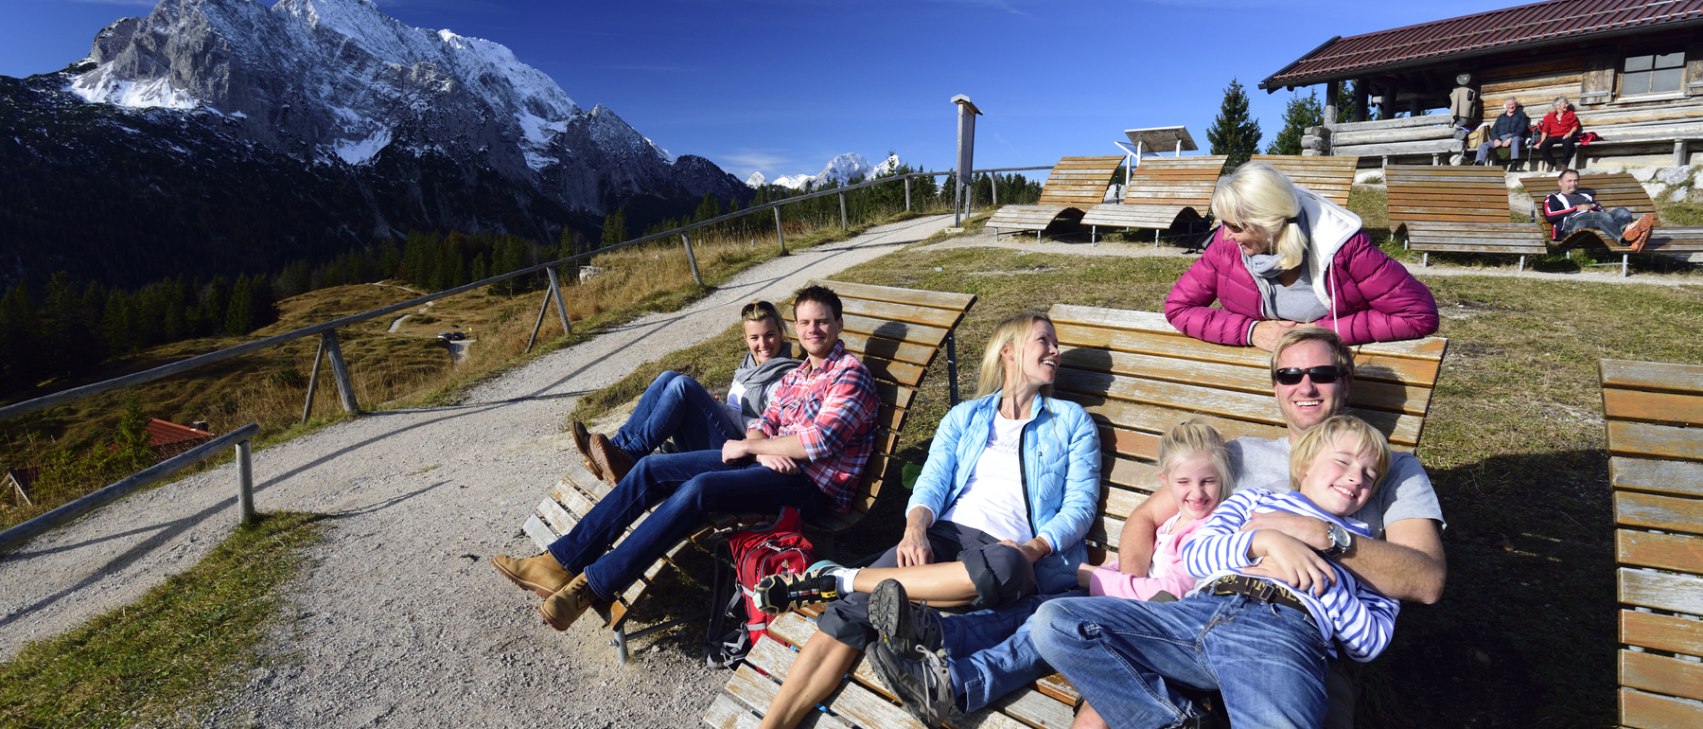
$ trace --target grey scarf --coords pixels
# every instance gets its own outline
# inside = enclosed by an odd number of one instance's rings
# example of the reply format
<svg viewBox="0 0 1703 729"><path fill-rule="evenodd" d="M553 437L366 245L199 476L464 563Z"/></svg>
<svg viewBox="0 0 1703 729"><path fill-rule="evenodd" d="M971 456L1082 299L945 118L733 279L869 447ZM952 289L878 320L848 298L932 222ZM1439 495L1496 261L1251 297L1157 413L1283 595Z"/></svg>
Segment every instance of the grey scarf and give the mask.
<svg viewBox="0 0 1703 729"><path fill-rule="evenodd" d="M756 364L754 357L748 351L734 375L733 382L744 385L745 391L741 404L744 418L759 418L767 405L769 387L780 379L783 375L802 364L800 360L791 358L790 343L783 343L779 353L774 357L760 364Z"/></svg>

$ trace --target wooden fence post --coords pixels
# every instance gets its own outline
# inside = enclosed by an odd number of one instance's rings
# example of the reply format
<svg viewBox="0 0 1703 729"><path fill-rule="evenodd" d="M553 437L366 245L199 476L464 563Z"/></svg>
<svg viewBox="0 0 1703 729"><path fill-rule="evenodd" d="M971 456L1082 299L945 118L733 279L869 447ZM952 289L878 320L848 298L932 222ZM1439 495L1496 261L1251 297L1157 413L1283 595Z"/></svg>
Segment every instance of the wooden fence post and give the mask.
<svg viewBox="0 0 1703 729"><path fill-rule="evenodd" d="M565 333L571 333L570 323L566 312L562 289L557 270L554 266L546 268L550 290L550 296L554 299L557 311Z"/></svg>
<svg viewBox="0 0 1703 729"><path fill-rule="evenodd" d="M301 422L305 424L310 417L318 379L324 355L325 346L323 337L317 348L307 388L307 393L304 405Z"/></svg>
<svg viewBox="0 0 1703 729"><path fill-rule="evenodd" d="M838 196L842 230L848 229L846 206L846 200L845 193L841 192Z"/></svg>
<svg viewBox="0 0 1703 729"><path fill-rule="evenodd" d="M779 206L772 208L774 215L775 222L780 249L781 254L785 255L787 251L785 243Z"/></svg>
<svg viewBox="0 0 1703 729"><path fill-rule="evenodd" d="M690 240L688 234L682 233L681 235L695 283L700 287L704 285Z"/></svg>
<svg viewBox="0 0 1703 729"><path fill-rule="evenodd" d="M251 525L255 520L255 511L253 499L252 452L250 439L243 439L236 442L236 456L238 472L238 489L239 523L243 526Z"/></svg>
<svg viewBox="0 0 1703 729"><path fill-rule="evenodd" d="M912 190L911 179L908 175L904 180L905 192L905 208L907 212L912 212L911 188Z"/></svg>
<svg viewBox="0 0 1703 729"><path fill-rule="evenodd" d="M334 330L328 330L321 333L321 343L330 360L334 378L338 386L340 399L345 411L352 415L358 414L359 410L348 368L342 356L339 343Z"/></svg>

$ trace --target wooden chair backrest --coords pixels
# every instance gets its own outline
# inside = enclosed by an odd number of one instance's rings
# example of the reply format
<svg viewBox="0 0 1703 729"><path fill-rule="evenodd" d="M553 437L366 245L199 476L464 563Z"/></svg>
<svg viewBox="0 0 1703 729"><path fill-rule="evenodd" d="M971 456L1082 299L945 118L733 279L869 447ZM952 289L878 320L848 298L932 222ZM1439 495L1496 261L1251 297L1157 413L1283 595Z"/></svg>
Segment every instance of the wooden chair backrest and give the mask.
<svg viewBox="0 0 1703 729"><path fill-rule="evenodd" d="M1340 206L1347 206L1359 160L1357 156L1253 155L1252 161L1265 161L1288 176L1295 184L1312 191Z"/></svg>
<svg viewBox="0 0 1703 729"><path fill-rule="evenodd" d="M1205 155L1185 157L1146 157L1132 170L1122 204L1184 208L1194 208L1203 218L1207 215L1215 186L1227 159L1227 155Z"/></svg>
<svg viewBox="0 0 1703 729"><path fill-rule="evenodd" d="M869 511L881 489L899 435L907 419L917 390L928 368L940 352L947 339L977 298L973 294L927 291L833 281L819 281L841 297L845 327L841 336L848 350L857 356L875 377L882 408L878 417L876 450L868 463L851 512L822 514L812 525L833 533L849 527ZM780 307L789 324L794 319L791 305Z"/></svg>
<svg viewBox="0 0 1703 729"><path fill-rule="evenodd" d="M1389 223L1392 232L1411 222L1466 222L1509 223L1511 218L1505 174L1499 167L1390 165L1385 168Z"/></svg>
<svg viewBox="0 0 1703 729"><path fill-rule="evenodd" d="M1062 157L1049 174L1037 203L1043 205L1062 205L1084 209L1102 202L1124 157L1118 155L1100 156Z"/></svg>
<svg viewBox="0 0 1703 729"><path fill-rule="evenodd" d="M1629 727L1703 726L1703 613L1703 366L1604 359L1600 371L1614 513L1621 650L1618 655L1620 722Z"/></svg>
<svg viewBox="0 0 1703 729"><path fill-rule="evenodd" d="M1653 214L1657 212L1654 202L1639 182L1628 173L1594 173L1580 176L1579 190L1590 193L1605 210L1621 207L1629 209L1634 215ZM1519 179L1524 191L1532 200L1538 221L1543 222L1541 211L1547 196L1558 191L1555 175Z"/></svg>
<svg viewBox="0 0 1703 729"><path fill-rule="evenodd" d="M1055 385L1058 396L1082 404L1101 426L1102 447L1106 455L1101 474L1106 487L1100 520L1090 534L1090 544L1099 549L1115 549L1124 517L1155 487L1158 444L1162 434L1178 423L1194 417L1216 428L1227 440L1243 436L1282 437L1287 431L1273 398L1268 353L1254 348L1225 346L1200 341L1179 333L1158 313L1056 305L1049 312L1059 333L1063 365ZM1414 341L1365 345L1355 348L1356 373L1348 402L1353 411L1386 434L1396 449L1411 450L1417 446L1448 340L1431 337Z"/></svg>

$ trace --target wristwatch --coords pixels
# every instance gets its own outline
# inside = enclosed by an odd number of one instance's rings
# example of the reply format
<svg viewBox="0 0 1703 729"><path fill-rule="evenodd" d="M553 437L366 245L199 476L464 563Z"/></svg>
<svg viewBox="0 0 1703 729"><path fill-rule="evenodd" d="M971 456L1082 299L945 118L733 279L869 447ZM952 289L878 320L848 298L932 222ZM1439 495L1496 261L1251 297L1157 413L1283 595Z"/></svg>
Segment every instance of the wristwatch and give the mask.
<svg viewBox="0 0 1703 729"><path fill-rule="evenodd" d="M1328 527L1330 546L1320 553L1327 557L1336 558L1346 554L1351 548L1353 543L1352 534L1340 524L1330 523Z"/></svg>

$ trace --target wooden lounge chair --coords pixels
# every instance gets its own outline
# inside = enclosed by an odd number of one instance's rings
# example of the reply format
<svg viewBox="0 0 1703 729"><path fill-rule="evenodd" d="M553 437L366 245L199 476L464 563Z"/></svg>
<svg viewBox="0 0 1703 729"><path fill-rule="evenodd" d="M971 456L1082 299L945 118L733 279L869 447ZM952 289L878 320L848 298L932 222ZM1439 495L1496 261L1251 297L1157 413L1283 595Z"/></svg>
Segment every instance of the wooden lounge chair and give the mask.
<svg viewBox="0 0 1703 729"><path fill-rule="evenodd" d="M1429 252L1456 252L1519 255L1519 270L1523 271L1527 256L1546 254L1549 250L1547 234L1526 223L1512 221L1505 175L1501 169L1487 167L1391 165L1385 168L1389 217L1392 233L1405 241L1408 248L1425 253L1421 265L1428 265Z"/></svg>
<svg viewBox="0 0 1703 729"><path fill-rule="evenodd" d="M1103 496L1098 520L1089 535L1091 558L1097 562L1117 546L1123 519L1155 486L1158 443L1162 433L1180 421L1196 416L1227 436L1281 437L1286 431L1273 398L1267 352L1207 343L1177 333L1159 313L1054 305L1049 312L1057 327L1064 361L1056 385L1057 396L1082 404L1101 426ZM1390 436L1393 447L1410 450L1417 446L1448 342L1444 337L1355 347L1356 375L1350 401L1353 410ZM815 631L810 612L785 614L772 623L768 638L758 642L703 719L715 727L755 727L790 667L797 647ZM1068 727L1077 693L1063 677L1055 674L954 726L1007 727ZM845 685L825 703L828 714L817 717L815 726L917 727L862 660Z"/></svg>
<svg viewBox="0 0 1703 729"><path fill-rule="evenodd" d="M1703 609L1703 365L1603 360L1600 369L1614 511L1620 634L1618 703L1620 724L1631 727L1703 727Z"/></svg>
<svg viewBox="0 0 1703 729"><path fill-rule="evenodd" d="M1359 160L1356 156L1253 155L1252 161L1265 161L1288 176L1295 184L1314 192L1336 204L1346 208Z"/></svg>
<svg viewBox="0 0 1703 729"><path fill-rule="evenodd" d="M1640 183L1626 172L1581 175L1579 189L1592 193L1604 210L1623 206L1636 215L1659 214L1653 201ZM1689 257L1694 254L1703 254L1703 227L1661 226L1658 220L1658 227L1653 230L1650 239L1640 254L1679 256ZM1571 233L1558 242L1560 251L1576 247L1586 247L1620 255L1621 276L1628 275L1631 250L1618 240L1594 228L1584 228ZM1541 214L1546 197L1557 190L1553 176L1521 178L1520 183L1533 202L1533 218L1548 236L1550 227Z"/></svg>
<svg viewBox="0 0 1703 729"><path fill-rule="evenodd" d="M891 456L918 387L928 368L944 344L955 380L953 330L976 299L973 295L821 281L843 299L845 328L840 338L875 376L882 405L878 418L876 450L866 467L852 511L844 513L828 512L806 523L814 531L831 535L852 526L869 510L884 483ZM568 458L568 471L525 521L522 529L542 549L570 530L612 487L586 470L576 456ZM748 519L729 514L694 536L677 544L646 570L642 577L617 598L605 619L614 632L612 641L624 662L627 657L627 641L673 623L629 633L624 628L628 611L692 541L702 543L718 529L735 528ZM791 307L782 307L784 316L791 319Z"/></svg>
<svg viewBox="0 0 1703 729"><path fill-rule="evenodd" d="M1097 236L1097 227L1139 228L1155 230L1155 246L1159 240L1160 231L1168 231L1176 235L1193 236L1207 232L1206 220L1210 213L1211 198L1227 157L1222 154L1185 157L1152 157L1142 159L1132 172L1122 203L1095 205L1083 216L1082 224L1092 226L1091 241Z"/></svg>
<svg viewBox="0 0 1703 729"><path fill-rule="evenodd" d="M1034 230L1038 241L1042 231L1057 221L1075 222L1082 217L1083 211L1102 202L1118 168L1123 164L1124 156L1062 157L1049 174L1036 205L1008 205L1000 208L989 220L985 226L994 230L996 238L1002 230Z"/></svg>

